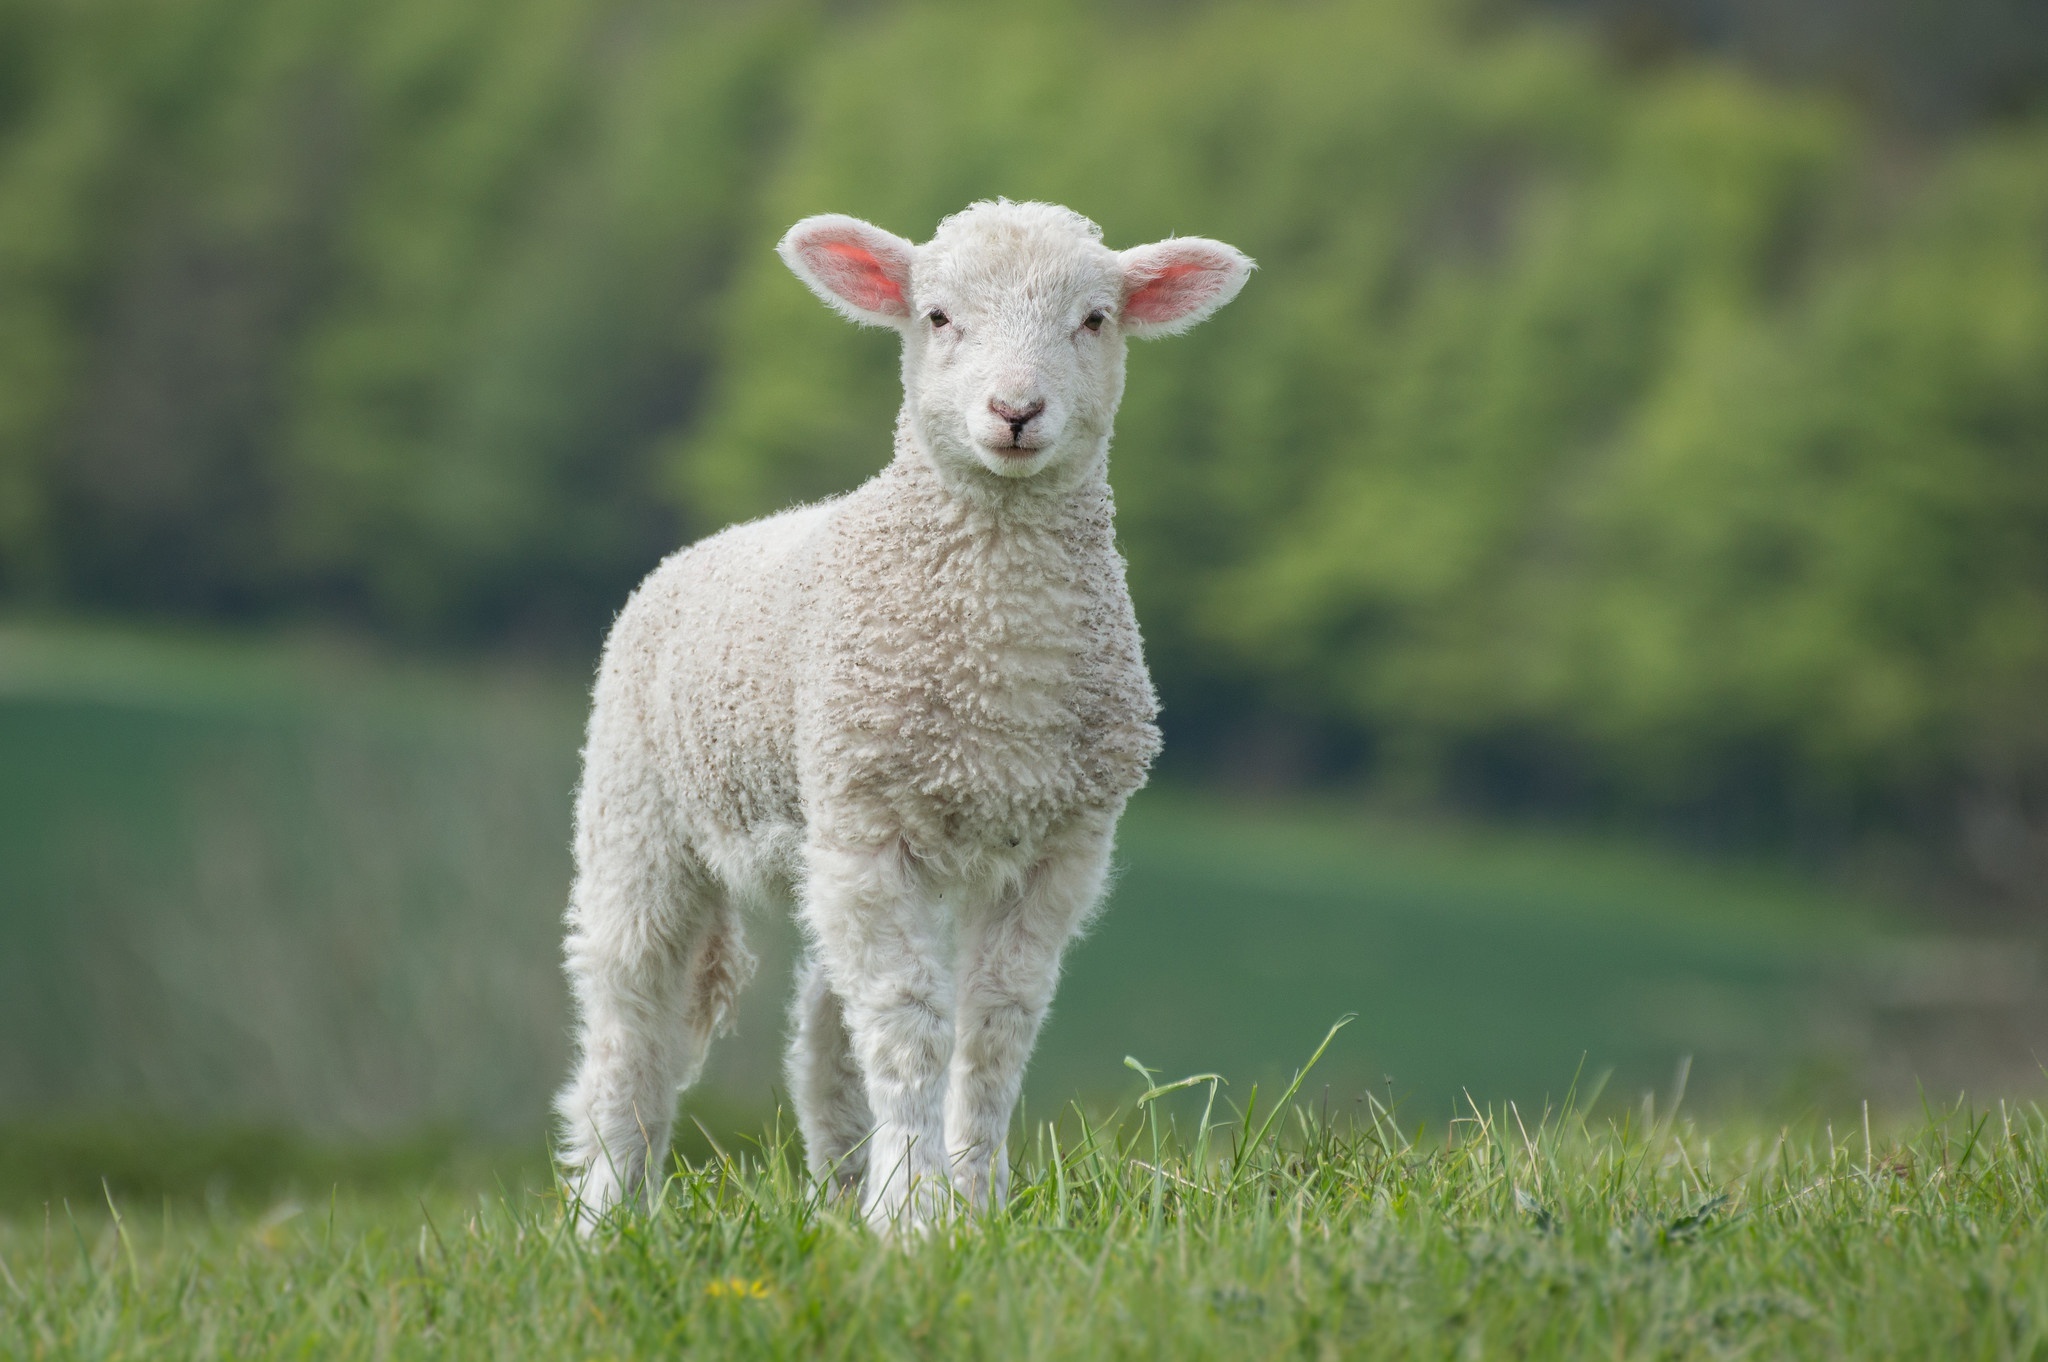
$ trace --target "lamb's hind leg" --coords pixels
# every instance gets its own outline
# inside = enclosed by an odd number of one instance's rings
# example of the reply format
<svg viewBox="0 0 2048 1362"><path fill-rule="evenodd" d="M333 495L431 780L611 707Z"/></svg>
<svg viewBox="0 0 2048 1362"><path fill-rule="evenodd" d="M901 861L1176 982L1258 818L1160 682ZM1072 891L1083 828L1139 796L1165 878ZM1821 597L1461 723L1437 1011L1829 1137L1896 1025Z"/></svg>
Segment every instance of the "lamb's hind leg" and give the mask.
<svg viewBox="0 0 2048 1362"><path fill-rule="evenodd" d="M839 1196L857 1191L866 1165L866 1143L874 1124L864 1082L846 1026L843 1003L831 987L823 965L812 952L800 964L791 1016L791 1034L785 1069L812 1177L821 1183L830 1180Z"/></svg>
<svg viewBox="0 0 2048 1362"><path fill-rule="evenodd" d="M953 1183L968 1207L1001 1209L1007 1203L1009 1176L1005 1141L1026 1065L1055 990L1062 950L1100 900L1109 870L1114 818L1110 813L1069 831L1027 877L1020 892L981 907L962 924L956 1036L946 1097L945 1120Z"/></svg>
<svg viewBox="0 0 2048 1362"><path fill-rule="evenodd" d="M730 895L664 837L636 837L617 823L587 823L578 848L579 869L569 916L567 966L579 1013L579 1060L575 1074L556 1102L562 1120L563 1162L585 1232L617 1202L658 1192L678 1092L700 1074L710 1043L754 966Z"/></svg>

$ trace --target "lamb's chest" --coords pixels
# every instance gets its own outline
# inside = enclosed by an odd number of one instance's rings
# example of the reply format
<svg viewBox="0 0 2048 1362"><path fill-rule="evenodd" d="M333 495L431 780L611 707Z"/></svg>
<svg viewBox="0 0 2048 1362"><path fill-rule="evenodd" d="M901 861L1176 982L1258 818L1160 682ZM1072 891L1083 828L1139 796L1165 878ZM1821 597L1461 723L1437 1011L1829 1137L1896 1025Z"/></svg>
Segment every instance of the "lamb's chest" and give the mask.
<svg viewBox="0 0 2048 1362"><path fill-rule="evenodd" d="M817 773L866 811L859 821L895 823L913 843L997 845L1034 839L1071 812L1121 799L1140 784L1157 742L1152 695L1107 521L1064 533L977 524L970 518L935 534L928 525L907 526L887 557L849 558L830 589L845 605L824 615L831 636L817 660L819 722L836 733Z"/></svg>

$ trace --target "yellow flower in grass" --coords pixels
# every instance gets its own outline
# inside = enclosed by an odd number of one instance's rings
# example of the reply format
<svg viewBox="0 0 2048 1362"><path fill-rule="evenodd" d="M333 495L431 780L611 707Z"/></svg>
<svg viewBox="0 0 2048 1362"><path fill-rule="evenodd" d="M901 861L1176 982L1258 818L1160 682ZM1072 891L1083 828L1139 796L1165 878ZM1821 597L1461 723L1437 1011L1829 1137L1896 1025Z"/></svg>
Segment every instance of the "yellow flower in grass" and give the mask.
<svg viewBox="0 0 2048 1362"><path fill-rule="evenodd" d="M751 1280L738 1277L710 1281L706 1287L706 1294L714 1298L765 1299L772 1293L765 1279L757 1278Z"/></svg>

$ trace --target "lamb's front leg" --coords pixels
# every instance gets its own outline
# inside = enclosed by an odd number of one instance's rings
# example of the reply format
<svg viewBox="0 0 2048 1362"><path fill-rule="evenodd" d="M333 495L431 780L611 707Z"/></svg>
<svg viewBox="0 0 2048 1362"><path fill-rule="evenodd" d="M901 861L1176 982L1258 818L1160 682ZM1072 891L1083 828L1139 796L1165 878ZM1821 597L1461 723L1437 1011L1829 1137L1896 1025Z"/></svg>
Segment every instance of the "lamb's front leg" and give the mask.
<svg viewBox="0 0 2048 1362"><path fill-rule="evenodd" d="M1071 831L1032 871L1019 894L988 905L963 924L957 1027L946 1101L946 1129L954 1185L971 1208L1000 1208L1007 1203L1009 1183L1006 1137L1027 1062L1055 990L1062 951L1100 899L1109 869L1114 820L1113 815Z"/></svg>
<svg viewBox="0 0 2048 1362"><path fill-rule="evenodd" d="M914 1228L936 1218L950 1202L944 1133L946 1074L953 1043L953 990L940 907L899 850L815 848L809 852L803 911L819 960L843 1006L844 1024L863 1077L876 1127L865 1152L864 1211L877 1228Z"/></svg>

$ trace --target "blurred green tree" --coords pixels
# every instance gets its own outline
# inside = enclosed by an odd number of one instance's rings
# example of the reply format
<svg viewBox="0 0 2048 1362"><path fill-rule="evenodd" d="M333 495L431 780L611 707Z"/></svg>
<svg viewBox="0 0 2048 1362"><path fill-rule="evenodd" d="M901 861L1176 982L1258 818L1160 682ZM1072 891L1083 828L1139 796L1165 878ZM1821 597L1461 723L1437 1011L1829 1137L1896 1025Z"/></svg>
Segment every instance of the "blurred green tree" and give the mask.
<svg viewBox="0 0 2048 1362"><path fill-rule="evenodd" d="M15 597L200 613L333 612L411 637L490 637L526 629L586 639L631 581L682 532L652 462L658 435L691 412L716 348L700 321L721 281L774 130L802 7L761 4L670 9L609 0L436 0L433 4L103 1L0 11L0 27L23 29L29 93L0 100L0 507L0 579Z"/></svg>
<svg viewBox="0 0 2048 1362"><path fill-rule="evenodd" d="M2014 886L2048 879L2048 126L2017 121L1932 144L1901 140L1850 105L1695 62L1619 69L1587 33L1475 0L1002 6L764 0L662 8L633 0L77 0L0 0L0 592L21 603L266 618L320 612L412 639L590 641L635 578L672 545L729 521L846 488L884 462L896 398L892 339L853 331L818 307L768 249L796 216L835 209L920 237L968 200L1000 194L1071 202L1126 245L1185 230L1233 240L1264 268L1224 321L1136 358L1114 461L1124 539L1177 754L1272 779L1347 773L1432 797L1708 814L1750 837L1838 840L1872 828L1903 830Z"/></svg>

